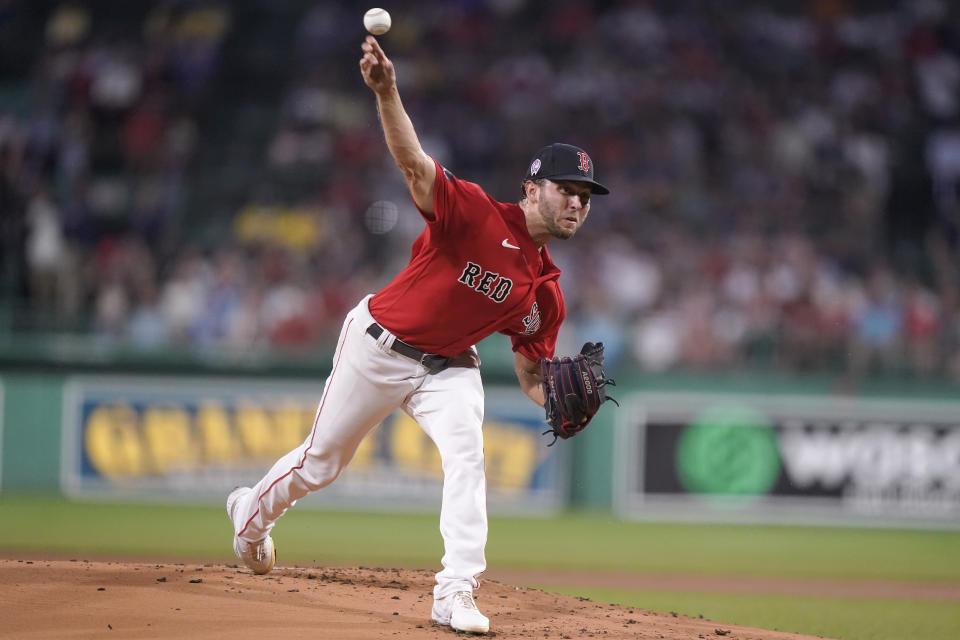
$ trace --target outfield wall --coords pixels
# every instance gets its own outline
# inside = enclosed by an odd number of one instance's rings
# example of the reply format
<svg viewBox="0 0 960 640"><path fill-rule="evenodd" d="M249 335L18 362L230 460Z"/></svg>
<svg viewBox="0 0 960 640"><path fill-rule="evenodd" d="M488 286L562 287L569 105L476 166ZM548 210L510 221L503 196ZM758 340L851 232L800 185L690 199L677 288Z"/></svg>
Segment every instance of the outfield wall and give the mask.
<svg viewBox="0 0 960 640"><path fill-rule="evenodd" d="M1 377L3 401L2 421L3 425L0 444L0 488L4 491L56 491L60 489L59 474L60 465L61 415L63 392L63 376L44 374L23 375L15 374L6 374Z"/></svg>
<svg viewBox="0 0 960 640"><path fill-rule="evenodd" d="M587 432L547 448L540 411L512 384L495 376L487 385L485 444L491 514L548 515L571 506L608 509L627 519L960 528L960 404L950 397L838 396L809 384L768 382L763 394L753 385L670 385L670 378L622 380L614 391L623 406L605 405ZM255 481L278 456L299 444L310 430L323 378L261 376L66 374L10 372L0 377L0 492L59 491L78 499L113 499L216 503L230 487ZM404 510L436 509L442 478L434 446L410 418L398 411L371 434L346 472L334 485L304 502L315 507Z"/></svg>

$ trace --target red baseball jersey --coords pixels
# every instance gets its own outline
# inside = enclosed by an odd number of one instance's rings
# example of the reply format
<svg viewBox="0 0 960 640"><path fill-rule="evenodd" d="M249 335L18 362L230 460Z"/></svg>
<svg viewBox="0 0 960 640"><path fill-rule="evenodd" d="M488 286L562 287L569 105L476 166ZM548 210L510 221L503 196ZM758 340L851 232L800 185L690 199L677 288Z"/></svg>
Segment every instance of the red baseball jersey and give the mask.
<svg viewBox="0 0 960 640"><path fill-rule="evenodd" d="M410 262L392 281L372 298L369 304L371 314L380 324L402 340L425 351L446 356L456 355L495 332L510 335L515 350L532 360L553 356L559 328L565 316L564 300L558 282L560 271L553 263L545 247L539 251L528 233L523 212L517 204L497 202L476 184L458 179L435 161L434 217L413 244Z"/></svg>

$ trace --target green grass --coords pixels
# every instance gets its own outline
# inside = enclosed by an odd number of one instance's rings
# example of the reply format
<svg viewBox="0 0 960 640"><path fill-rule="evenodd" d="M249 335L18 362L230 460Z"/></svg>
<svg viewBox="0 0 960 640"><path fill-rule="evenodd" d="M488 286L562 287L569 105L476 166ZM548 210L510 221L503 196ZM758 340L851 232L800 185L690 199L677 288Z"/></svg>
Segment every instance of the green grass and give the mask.
<svg viewBox="0 0 960 640"><path fill-rule="evenodd" d="M491 518L487 556L488 566L724 575L943 582L960 584L960 532L781 527L681 525L626 523L605 515L573 514L551 519ZM4 495L0 497L0 551L7 553L54 552L82 558L84 554L165 559L232 560L229 523L221 507L80 503L51 498ZM568 585L551 585L551 590L660 611L671 611L726 622L854 640L937 640L960 637L960 603L893 600L591 589ZM283 516L274 532L282 564L392 566L437 569L442 549L436 514L382 514L316 511L300 507Z"/></svg>
<svg viewBox="0 0 960 640"><path fill-rule="evenodd" d="M489 564L515 567L760 576L813 577L960 582L960 532L741 526L676 525L623 522L608 516L573 514L551 519L491 518L487 555ZM0 501L0 549L207 558L229 558L230 525L222 508L201 506L132 505L106 502L84 503L47 498L1 496ZM286 562L353 563L427 567L437 565L441 545L437 514L393 514L330 512L294 508L280 520L273 534ZM575 544L576 553L558 553L558 549L568 550Z"/></svg>
<svg viewBox="0 0 960 640"><path fill-rule="evenodd" d="M960 582L960 531L915 531L836 528L717 525L678 525L622 522L609 517L568 516L556 523L517 519L492 521L488 554L505 565L701 574L903 580ZM558 554L554 545L562 536L564 549L569 541L577 541L576 553Z"/></svg>
<svg viewBox="0 0 960 640"><path fill-rule="evenodd" d="M71 502L50 498L0 497L0 550L179 558L216 559L224 560L234 558L230 544L232 529L223 509L215 507ZM420 515L400 515L327 513L294 509L280 521L274 535L284 563L376 564L411 566L432 566L438 562L440 539L435 517Z"/></svg>
<svg viewBox="0 0 960 640"><path fill-rule="evenodd" d="M567 586L542 586L550 591L657 611L671 612L718 621L717 627L722 629L723 623L736 624L848 640L944 640L960 637L960 605L955 602L945 602L774 595L741 595L718 593L640 590L580 589Z"/></svg>

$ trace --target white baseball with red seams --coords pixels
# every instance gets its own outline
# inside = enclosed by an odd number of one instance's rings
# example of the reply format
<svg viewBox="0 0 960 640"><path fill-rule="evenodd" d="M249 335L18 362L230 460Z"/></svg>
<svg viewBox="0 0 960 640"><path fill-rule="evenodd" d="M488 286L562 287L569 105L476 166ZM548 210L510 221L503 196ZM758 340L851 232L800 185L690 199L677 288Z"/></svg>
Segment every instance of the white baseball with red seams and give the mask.
<svg viewBox="0 0 960 640"><path fill-rule="evenodd" d="M378 35L382 35L390 30L392 22L389 12L381 8L372 8L367 11L364 16L363 21L365 27L371 34Z"/></svg>

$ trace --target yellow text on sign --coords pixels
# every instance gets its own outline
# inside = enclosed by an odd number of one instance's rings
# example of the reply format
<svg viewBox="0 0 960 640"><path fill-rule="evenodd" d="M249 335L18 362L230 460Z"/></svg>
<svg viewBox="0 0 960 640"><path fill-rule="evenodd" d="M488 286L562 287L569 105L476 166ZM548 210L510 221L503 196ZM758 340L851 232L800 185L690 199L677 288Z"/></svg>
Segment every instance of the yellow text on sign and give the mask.
<svg viewBox="0 0 960 640"><path fill-rule="evenodd" d="M92 465L101 475L112 477L154 475L217 466L228 466L255 460L272 460L300 445L311 429L315 409L290 402L270 407L246 403L230 409L218 403L204 403L192 411L182 406L172 405L149 406L139 411L127 404L106 404L98 406L90 413L85 426L84 448Z"/></svg>
<svg viewBox="0 0 960 640"><path fill-rule="evenodd" d="M312 428L315 408L289 400L273 406L244 402L231 407L215 402L206 402L193 407L164 404L138 408L126 403L102 404L91 410L85 425L84 449L93 468L101 475L114 478L133 477L248 465L255 462L266 465L303 443ZM442 475L440 456L432 441L408 415L398 411L382 429L375 429L360 445L349 467L359 471L389 464L406 474L440 479ZM488 485L502 490L521 489L529 486L540 462L541 447L534 433L512 423L488 421L484 424L484 454Z"/></svg>

